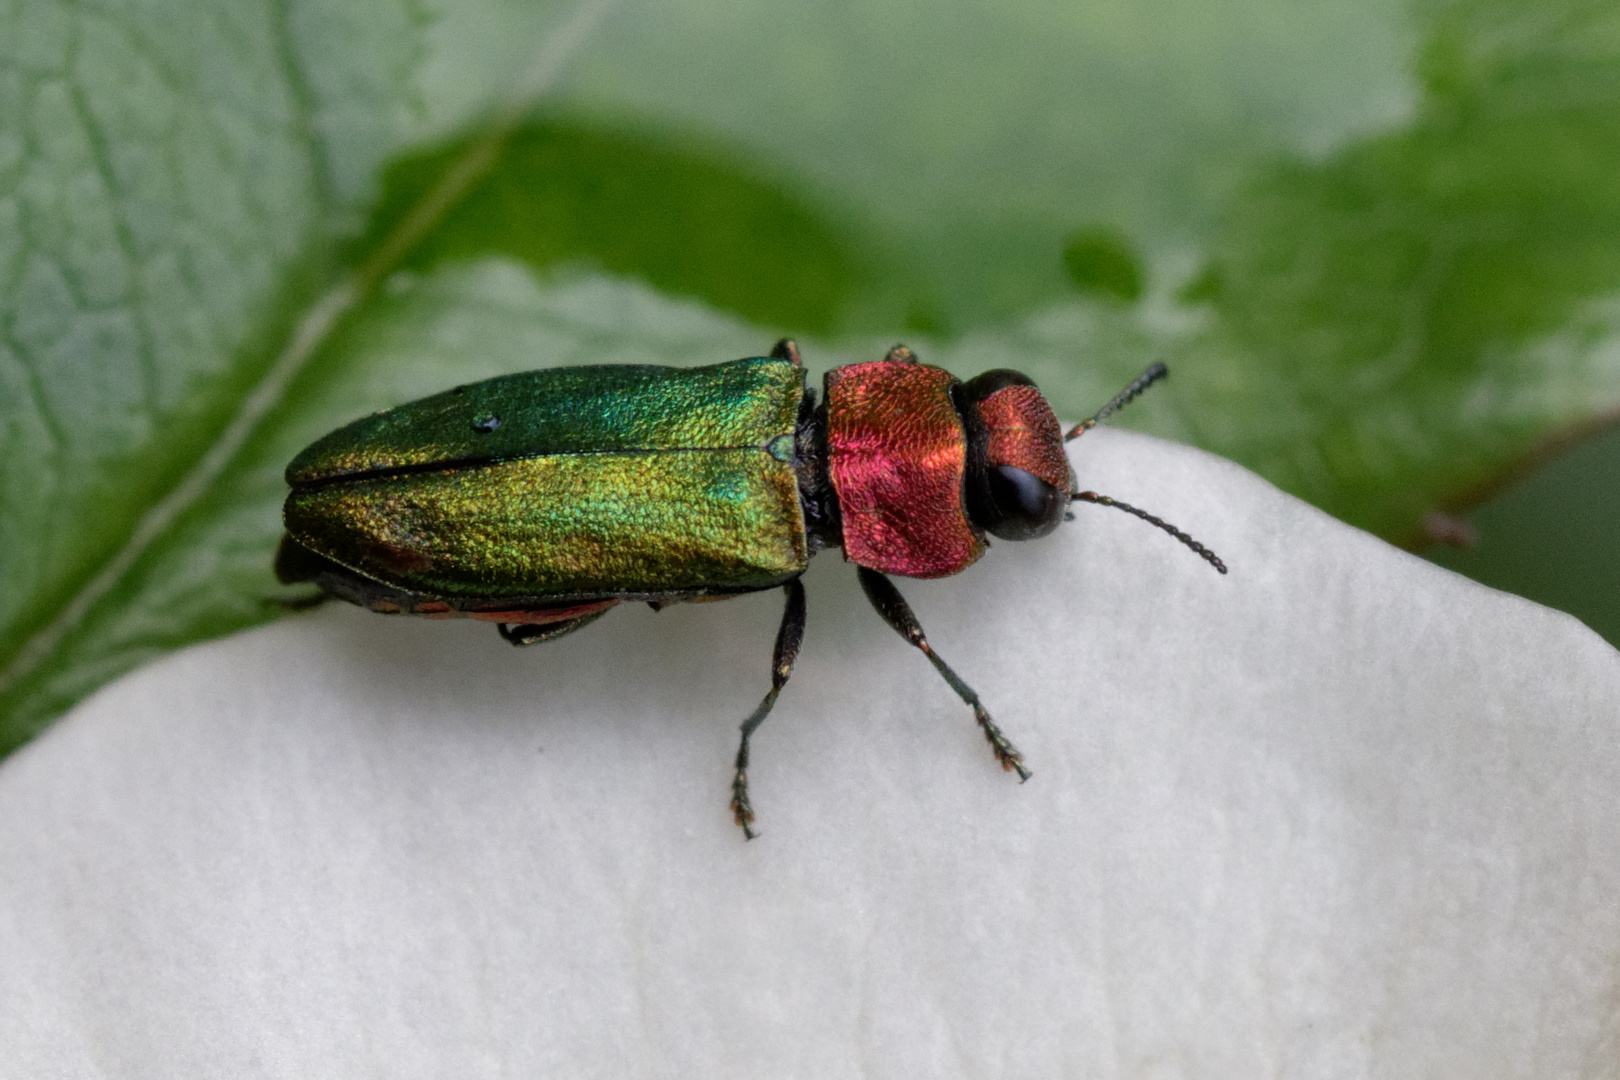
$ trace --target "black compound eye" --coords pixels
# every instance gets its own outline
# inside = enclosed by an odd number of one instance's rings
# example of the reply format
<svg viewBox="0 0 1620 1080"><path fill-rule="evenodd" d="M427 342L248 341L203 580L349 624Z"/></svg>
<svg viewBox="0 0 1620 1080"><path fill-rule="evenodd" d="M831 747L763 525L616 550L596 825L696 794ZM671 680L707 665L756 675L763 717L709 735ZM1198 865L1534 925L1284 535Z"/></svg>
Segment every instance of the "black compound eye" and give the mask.
<svg viewBox="0 0 1620 1080"><path fill-rule="evenodd" d="M1069 494L1026 471L1009 465L993 465L985 471L985 519L978 523L994 536L1007 540L1029 540L1049 534L1063 521L1069 502Z"/></svg>

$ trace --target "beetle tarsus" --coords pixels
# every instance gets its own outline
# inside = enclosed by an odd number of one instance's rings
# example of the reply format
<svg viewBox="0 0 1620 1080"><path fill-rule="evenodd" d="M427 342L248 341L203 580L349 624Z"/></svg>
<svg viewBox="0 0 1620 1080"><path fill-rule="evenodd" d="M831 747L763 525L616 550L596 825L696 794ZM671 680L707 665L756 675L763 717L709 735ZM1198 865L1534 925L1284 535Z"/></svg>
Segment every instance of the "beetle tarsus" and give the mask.
<svg viewBox="0 0 1620 1080"><path fill-rule="evenodd" d="M803 639L806 620L805 594L801 579L795 578L785 584L786 602L773 653L772 686L753 712L740 726L741 736L736 757L730 804L736 824L742 828L746 839L752 840L758 834L750 827L755 818L748 793L747 773L750 737L770 712L790 676Z"/></svg>
<svg viewBox="0 0 1620 1080"><path fill-rule="evenodd" d="M935 668L957 694L973 711L975 717L1003 770L1017 772L1021 782L1027 781L1032 774L1024 764L1022 755L994 722L979 697L930 646L915 615L891 581L880 573L861 566L858 573L862 587L873 606L886 622L909 643L923 652Z"/></svg>
<svg viewBox="0 0 1620 1080"><path fill-rule="evenodd" d="M1026 782L1033 774L1023 763L1022 755L1000 730L980 703L975 703L973 707L976 719L984 733L1004 771L1016 772L1021 782Z"/></svg>
<svg viewBox="0 0 1620 1080"><path fill-rule="evenodd" d="M748 734L745 732L741 740L736 758L730 807L736 824L741 827L747 840L753 840L758 834L750 827L755 817L748 794L747 769L749 755ZM771 698L774 705L774 691Z"/></svg>
<svg viewBox="0 0 1620 1080"><path fill-rule="evenodd" d="M995 723L975 691L963 681L928 644L925 639L917 644L935 667L957 693L972 709L975 717L1003 770L1017 773L1021 783L1026 782L1033 773L1023 764L1023 756Z"/></svg>

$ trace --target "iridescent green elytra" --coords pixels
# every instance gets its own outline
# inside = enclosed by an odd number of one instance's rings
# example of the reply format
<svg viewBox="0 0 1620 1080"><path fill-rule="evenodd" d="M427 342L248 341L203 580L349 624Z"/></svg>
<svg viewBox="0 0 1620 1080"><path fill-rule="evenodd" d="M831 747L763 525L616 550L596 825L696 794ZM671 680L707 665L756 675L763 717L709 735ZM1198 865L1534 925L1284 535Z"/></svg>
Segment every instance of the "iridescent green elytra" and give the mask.
<svg viewBox="0 0 1620 1080"><path fill-rule="evenodd" d="M573 598L751 591L776 586L804 571L809 555L791 451L804 389L802 368L782 359L755 358L691 369L633 366L559 368L515 374L452 390L353 422L311 445L289 465L285 522L297 544L374 582L439 599Z"/></svg>

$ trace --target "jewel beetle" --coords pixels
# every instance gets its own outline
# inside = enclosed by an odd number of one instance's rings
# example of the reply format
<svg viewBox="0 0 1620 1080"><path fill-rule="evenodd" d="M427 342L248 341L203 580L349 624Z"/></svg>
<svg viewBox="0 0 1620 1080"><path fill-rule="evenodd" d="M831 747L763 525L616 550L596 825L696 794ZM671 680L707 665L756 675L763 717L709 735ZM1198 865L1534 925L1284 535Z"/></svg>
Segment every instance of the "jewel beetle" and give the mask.
<svg viewBox="0 0 1620 1080"><path fill-rule="evenodd" d="M1078 488L1062 446L1167 374L1155 363L1093 417L1064 434L1049 404L1029 377L998 368L964 382L897 345L881 360L836 368L826 374L821 401L808 386L795 343L783 339L768 355L695 368L624 365L565 367L518 373L469 384L357 420L312 443L286 467L285 533L275 559L276 577L379 612L489 621L516 646L549 641L582 628L620 603L703 601L782 587L787 599L774 650L770 690L742 724L729 805L746 837L755 836L747 780L750 737L769 713L792 671L805 629L804 571L815 551L840 546L879 616L926 657L971 710L1002 767L1027 780L1030 772L970 686L932 649L915 615L888 576L935 578L960 573L985 553L988 535L1009 540L1033 540L1057 529L1077 500L1126 510L1170 534L1225 574L1220 558L1186 534L1140 509Z"/></svg>

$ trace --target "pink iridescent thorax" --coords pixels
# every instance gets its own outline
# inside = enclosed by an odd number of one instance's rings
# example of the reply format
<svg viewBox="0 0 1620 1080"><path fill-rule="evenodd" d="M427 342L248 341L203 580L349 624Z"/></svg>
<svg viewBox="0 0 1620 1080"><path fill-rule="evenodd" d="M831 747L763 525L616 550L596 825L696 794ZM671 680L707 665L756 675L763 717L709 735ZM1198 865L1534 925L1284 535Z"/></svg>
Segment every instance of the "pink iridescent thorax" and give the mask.
<svg viewBox="0 0 1620 1080"><path fill-rule="evenodd" d="M979 415L987 430L986 461L991 466L1006 465L1021 469L1065 492L1071 492L1070 470L1063 448L1062 429L1050 405L1036 387L1029 385L1009 385L991 394L977 405Z"/></svg>
<svg viewBox="0 0 1620 1080"><path fill-rule="evenodd" d="M987 548L982 533L969 522L963 500L967 453L966 431L948 392L957 380L947 371L913 362L886 360L837 368L826 375L829 470L841 511L845 559L878 572L921 578L943 577L960 572L979 558Z"/></svg>

